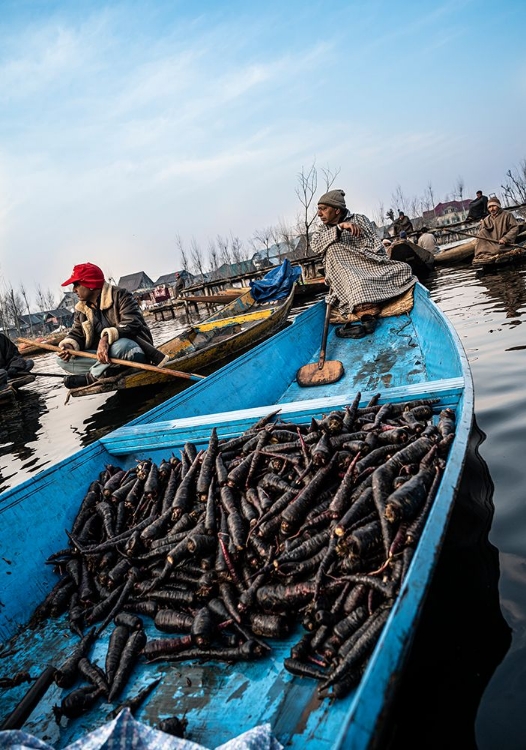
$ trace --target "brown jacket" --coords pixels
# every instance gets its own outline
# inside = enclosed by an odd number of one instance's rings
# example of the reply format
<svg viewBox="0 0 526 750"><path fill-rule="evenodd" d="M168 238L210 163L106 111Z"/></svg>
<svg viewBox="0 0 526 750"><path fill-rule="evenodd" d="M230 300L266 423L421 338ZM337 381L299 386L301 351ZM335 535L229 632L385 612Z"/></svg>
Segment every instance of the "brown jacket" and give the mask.
<svg viewBox="0 0 526 750"><path fill-rule="evenodd" d="M102 330L100 336L96 333L94 325L94 311L84 302L80 301L76 304L73 327L61 344L70 344L75 350L96 349L102 334L107 334L110 346L120 338L127 338L136 341L144 351L150 361L157 363L163 359L164 355L155 349L151 332L144 319L136 299L126 289L114 286L105 282L97 305L110 325Z"/></svg>
<svg viewBox="0 0 526 750"><path fill-rule="evenodd" d="M495 255L502 251L502 246L497 242L503 238L505 245L513 244L517 236L519 227L517 221L511 212L501 209L495 216L488 215L482 220L475 251L475 257L483 255Z"/></svg>

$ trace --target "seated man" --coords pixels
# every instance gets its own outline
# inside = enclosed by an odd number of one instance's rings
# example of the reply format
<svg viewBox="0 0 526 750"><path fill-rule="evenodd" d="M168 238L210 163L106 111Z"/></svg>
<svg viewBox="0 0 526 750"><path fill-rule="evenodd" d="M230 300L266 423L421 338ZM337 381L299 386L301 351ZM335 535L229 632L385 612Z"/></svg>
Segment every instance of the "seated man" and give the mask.
<svg viewBox="0 0 526 750"><path fill-rule="evenodd" d="M506 250L506 245L513 244L518 234L519 226L517 221L511 212L502 209L499 199L496 197L490 197L488 201L488 207L489 215L480 221L480 229L476 243L473 262L484 260L491 260L496 258L500 254Z"/></svg>
<svg viewBox="0 0 526 750"><path fill-rule="evenodd" d="M425 226L421 228L417 243L418 246L435 254L437 253L439 249L434 234Z"/></svg>
<svg viewBox="0 0 526 750"><path fill-rule="evenodd" d="M466 221L476 221L485 218L488 214L488 198L483 194L481 190L476 191L476 198L470 202L468 213L466 217Z"/></svg>
<svg viewBox="0 0 526 750"><path fill-rule="evenodd" d="M76 304L73 327L59 345L61 351L58 356L58 362L63 369L72 374L64 378L64 385L70 389L89 385L104 376L109 377L120 372L121 368L111 367L110 358L152 363L158 365L166 356L154 347L152 336L135 299L126 289L114 286L105 281L103 271L93 263L75 265L71 276L62 286L71 284L80 301ZM96 353L98 361L77 357L72 354L77 349Z"/></svg>
<svg viewBox="0 0 526 750"><path fill-rule="evenodd" d="M407 234L413 231L413 227L412 223L402 210L400 209L398 219L394 223L393 227L395 235L400 237L402 232L406 232L405 237L407 237Z"/></svg>
<svg viewBox="0 0 526 750"><path fill-rule="evenodd" d="M326 303L334 305L340 314L345 317L354 314L358 316L379 314L382 303L400 296L413 287L417 280L407 263L390 259L370 220L363 215L350 213L346 208L343 190L332 190L320 197L318 204L318 216L323 224L313 236L311 246L314 253L324 254L325 278L330 288Z"/></svg>
<svg viewBox="0 0 526 750"><path fill-rule="evenodd" d="M14 343L4 334L0 332L0 385L7 383L8 379L12 379L29 373L34 365L33 360L23 358L20 354L18 349Z"/></svg>

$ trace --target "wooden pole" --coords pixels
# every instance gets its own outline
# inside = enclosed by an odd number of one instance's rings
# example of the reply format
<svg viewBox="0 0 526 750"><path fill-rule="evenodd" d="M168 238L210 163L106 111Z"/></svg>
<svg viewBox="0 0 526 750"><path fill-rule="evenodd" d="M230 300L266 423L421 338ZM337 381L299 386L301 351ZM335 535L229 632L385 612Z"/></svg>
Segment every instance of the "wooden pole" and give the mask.
<svg viewBox="0 0 526 750"><path fill-rule="evenodd" d="M169 369L148 364L114 358L110 358L110 363L138 369L151 371L167 375L188 379L194 381L202 380L206 376ZM78 356L98 360L97 355L88 352L75 350L69 350L72 356ZM43 342L39 342L39 346L50 351L60 352L62 350L57 346L47 344ZM24 343L35 343L30 340L19 337L18 340Z"/></svg>

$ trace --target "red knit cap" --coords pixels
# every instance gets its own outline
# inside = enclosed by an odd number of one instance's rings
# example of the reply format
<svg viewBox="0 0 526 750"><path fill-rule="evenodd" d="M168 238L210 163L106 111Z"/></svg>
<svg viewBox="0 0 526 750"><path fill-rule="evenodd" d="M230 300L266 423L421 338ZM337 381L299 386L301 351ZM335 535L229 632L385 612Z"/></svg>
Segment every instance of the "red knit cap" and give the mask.
<svg viewBox="0 0 526 750"><path fill-rule="evenodd" d="M74 265L73 271L69 279L62 283L62 286L65 286L76 283L80 283L87 288L92 289L101 289L104 284L104 275L102 270L96 265L89 263L82 264Z"/></svg>

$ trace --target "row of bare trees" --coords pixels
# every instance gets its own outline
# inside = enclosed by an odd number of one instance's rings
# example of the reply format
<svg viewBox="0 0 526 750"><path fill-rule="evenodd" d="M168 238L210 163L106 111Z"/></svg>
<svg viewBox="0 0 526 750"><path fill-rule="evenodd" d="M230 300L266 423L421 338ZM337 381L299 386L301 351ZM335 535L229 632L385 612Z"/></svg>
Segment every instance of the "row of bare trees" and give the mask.
<svg viewBox="0 0 526 750"><path fill-rule="evenodd" d="M275 225L256 230L246 244L237 235L224 236L218 235L209 241L205 252L194 237L186 247L180 235L175 236L175 245L182 269L200 276L218 271L224 265L230 265L248 260L257 252L267 256L274 245L285 255L296 249L299 237L303 238L303 255L310 255L310 243L317 212L317 198L319 194L330 190L342 168L317 167L315 160L310 167L302 167L297 176L296 194L300 206L294 223L288 224L282 220ZM408 197L399 184L390 197L390 208L386 211L384 203L380 202L377 210L371 217L378 227L384 226L387 220L394 221L395 213L401 210L411 217L421 216L426 211L433 210L437 203L435 192L430 181L420 196ZM0 291L0 324L2 328L19 327L20 316L31 311L25 288L21 285L17 291L4 284L4 292ZM526 158L519 165L506 172L506 181L501 186L504 205L518 205L526 203ZM42 311L54 309L56 302L53 293L38 286L36 290L36 309ZM451 192L444 197L442 201L463 200L465 189L464 179L458 176Z"/></svg>
<svg viewBox="0 0 526 750"><path fill-rule="evenodd" d="M232 234L228 237L218 235L208 243L206 254L196 240L192 238L187 249L180 235L176 235L175 244L183 269L196 275L203 275L216 272L224 265L238 264L250 259L257 251L268 258L272 247L277 246L279 258L296 249L298 237L304 237L303 251L305 256L310 255L310 240L313 224L317 215L317 204L315 200L318 194L318 183L322 183L324 187L323 192L329 191L340 171L324 167L319 170L314 162L309 168L302 167L297 177L296 194L301 206L294 224L290 225L281 220L278 224L255 230L247 245L237 236Z"/></svg>
<svg viewBox="0 0 526 750"><path fill-rule="evenodd" d="M193 238L187 251L180 236L175 240L182 267L197 276L218 271L223 264L229 265L247 260L257 252L267 256L273 245L283 249L283 255L295 249L299 237L303 237L303 255L310 255L310 242L317 213L317 198L319 194L330 190L341 170L328 167L318 168L315 161L308 167L302 167L297 176L297 185L295 190L300 206L295 222L289 226L282 220L276 225L256 230L245 246L238 236L223 237L219 235L214 240L210 240L206 253ZM437 197L433 185L429 182L421 195L408 197L398 183L390 198L390 208L386 211L385 204L381 202L371 218L378 227L384 227L388 220L395 221L395 215L401 210L410 217L422 216L424 212L433 210L437 204ZM507 181L501 186L504 205L517 205L526 203L526 158L516 167L506 173ZM465 197L465 182L462 176L458 176L450 192L443 196L442 203L454 200L462 201Z"/></svg>
<svg viewBox="0 0 526 750"><path fill-rule="evenodd" d="M45 292L39 284L35 292L36 303L31 310L26 288L21 283L17 290L13 289L12 285L8 285L4 284L4 291L0 293L0 326L2 330L16 329L17 333L21 335L21 319L23 315L30 315L30 313L35 311L34 306L38 311L45 312L54 309L56 305L55 297L49 288ZM33 329L31 319L29 317L29 323L31 334L33 336Z"/></svg>

